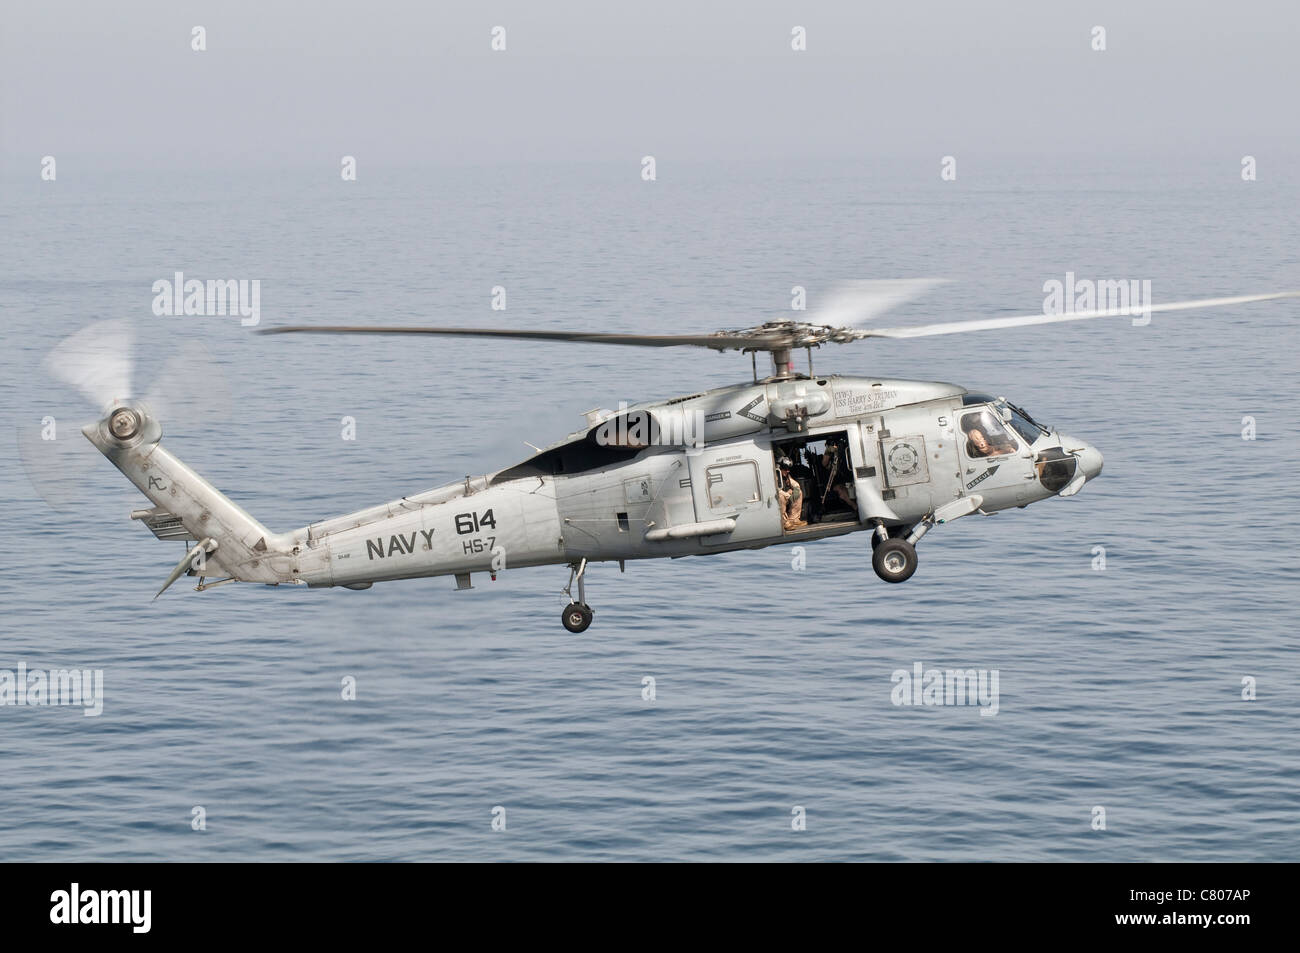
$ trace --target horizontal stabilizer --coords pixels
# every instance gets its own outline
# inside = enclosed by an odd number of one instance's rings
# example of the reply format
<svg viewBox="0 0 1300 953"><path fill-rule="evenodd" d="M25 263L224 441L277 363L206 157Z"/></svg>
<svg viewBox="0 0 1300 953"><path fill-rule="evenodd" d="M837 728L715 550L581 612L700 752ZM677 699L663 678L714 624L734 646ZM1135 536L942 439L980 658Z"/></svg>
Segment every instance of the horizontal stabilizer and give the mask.
<svg viewBox="0 0 1300 953"><path fill-rule="evenodd" d="M186 541L196 541L194 537L183 525L179 517L159 507L149 509L133 511L130 519L142 521L151 532L160 540L171 541L177 540Z"/></svg>

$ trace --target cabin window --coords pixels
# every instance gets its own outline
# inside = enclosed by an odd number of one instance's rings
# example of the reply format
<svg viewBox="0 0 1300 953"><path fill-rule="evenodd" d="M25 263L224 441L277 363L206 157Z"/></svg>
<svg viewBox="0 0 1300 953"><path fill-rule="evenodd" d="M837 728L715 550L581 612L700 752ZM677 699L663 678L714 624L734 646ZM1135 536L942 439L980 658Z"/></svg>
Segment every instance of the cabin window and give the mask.
<svg viewBox="0 0 1300 953"><path fill-rule="evenodd" d="M760 500L758 472L757 465L751 461L709 466L706 471L709 498L711 507L715 509L727 509L738 505L756 502Z"/></svg>

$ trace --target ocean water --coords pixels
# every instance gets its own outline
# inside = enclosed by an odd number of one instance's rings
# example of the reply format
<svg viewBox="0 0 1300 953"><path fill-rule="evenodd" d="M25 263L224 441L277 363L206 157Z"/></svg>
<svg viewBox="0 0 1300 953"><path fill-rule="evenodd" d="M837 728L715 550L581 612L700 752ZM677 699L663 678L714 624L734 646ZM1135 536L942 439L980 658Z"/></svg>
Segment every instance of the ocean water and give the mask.
<svg viewBox="0 0 1300 953"><path fill-rule="evenodd" d="M198 594L184 581L150 602L181 551L126 518L144 499L85 444L87 469L70 500L21 464L16 443L54 415L67 441L92 414L39 370L53 344L96 318L130 318L139 336L137 379L145 388L173 350L198 341L219 368L187 380L192 413L167 428L166 445L275 531L513 463L580 426L582 410L749 380L747 356L493 341L257 337L232 317L154 317L151 283L172 276L261 279L261 323L435 323L673 332L743 326L788 314L793 285L816 297L840 278L942 276L953 282L884 318L884 325L1039 311L1049 278L1151 279L1157 301L1300 287L1300 183L1274 178L1243 184L1235 162L971 157L956 182L940 182L932 161L661 163L657 182L642 182L635 162L375 169L346 184L332 170L170 174L61 171L57 183L6 179L0 213L1 382L10 452L0 456L5 545L0 548L0 667L103 669L103 715L56 707L0 707L0 852L7 860L1295 860L1300 846L1300 660L1296 652L1299 301L1070 325L821 349L817 371L945 380L1004 395L1104 451L1105 473L1076 497L937 528L921 543L919 572L899 587L876 580L865 534L812 543L798 572L789 547L695 559L593 566L587 587L596 622L581 636L560 627L564 567L511 571L459 593L448 578L381 584L366 592L229 586ZM891 673L917 664L999 671L999 711L893 705ZM504 314L489 306L496 285L508 291ZM342 417L356 420L356 440L341 440Z"/></svg>

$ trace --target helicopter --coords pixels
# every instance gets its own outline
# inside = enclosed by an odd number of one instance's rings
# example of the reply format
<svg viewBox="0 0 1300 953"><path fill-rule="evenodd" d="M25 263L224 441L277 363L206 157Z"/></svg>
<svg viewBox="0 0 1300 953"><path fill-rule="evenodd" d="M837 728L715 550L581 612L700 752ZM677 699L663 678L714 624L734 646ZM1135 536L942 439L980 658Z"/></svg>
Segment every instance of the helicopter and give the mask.
<svg viewBox="0 0 1300 953"><path fill-rule="evenodd" d="M47 363L54 374L94 398L103 415L81 431L154 505L131 513L161 540L184 540L187 549L154 599L184 575L198 576L197 592L233 582L367 590L378 582L434 576L453 576L457 590L471 589L473 575L555 564L570 569L561 622L570 633L584 632L594 620L584 586L592 563L703 556L866 532L871 535L873 572L886 583L903 583L918 569L917 545L935 528L972 514L987 515L1059 496L1072 497L1103 471L1101 450L1042 423L1011 400L943 382L813 373L812 350L827 345L1002 329L1140 313L1126 306L888 328L864 328L861 323L935 285L931 278L857 282L842 289L820 312L826 323L784 320L706 334L630 334L546 330L360 325L268 327L258 333L486 337L659 348L689 346L751 354L752 381L654 401L586 412L583 427L516 464L282 533L273 533L162 446L162 422L111 368L96 366L101 341L81 331L55 348ZM1141 315L1240 304L1298 296L1295 291L1145 305ZM792 353L807 350L808 372L796 371ZM770 357L768 373L759 377L758 354Z"/></svg>

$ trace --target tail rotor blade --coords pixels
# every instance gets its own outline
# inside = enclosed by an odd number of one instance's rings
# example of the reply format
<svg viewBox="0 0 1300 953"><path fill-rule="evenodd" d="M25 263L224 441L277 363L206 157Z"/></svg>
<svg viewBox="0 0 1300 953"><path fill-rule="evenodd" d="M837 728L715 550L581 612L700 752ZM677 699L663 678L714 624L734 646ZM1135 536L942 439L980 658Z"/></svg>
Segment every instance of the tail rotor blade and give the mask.
<svg viewBox="0 0 1300 953"><path fill-rule="evenodd" d="M17 450L23 469L36 495L57 511L65 511L86 499L99 457L73 422L84 414L76 409L80 402L60 393L62 384L90 400L101 415L119 401L139 397L133 390L134 337L130 321L114 319L91 323L56 345L42 363L47 379L34 382L17 428ZM143 404L170 435L193 433L215 421L224 422L231 416L232 394L224 371L201 344L153 332L143 344L149 353L144 360L158 370ZM160 356L156 366L151 358L154 352Z"/></svg>
<svg viewBox="0 0 1300 953"><path fill-rule="evenodd" d="M178 351L166 360L152 381L144 402L162 424L165 433L173 435L193 433L214 420L224 421L230 417L232 403L231 392L225 373L204 346L195 341L182 343Z"/></svg>
<svg viewBox="0 0 1300 953"><path fill-rule="evenodd" d="M130 322L123 320L106 320L89 325L60 342L47 356L44 366L54 378L85 395L99 411L106 410L114 401L132 397L132 367L131 356L133 337Z"/></svg>
<svg viewBox="0 0 1300 953"><path fill-rule="evenodd" d="M17 429L17 450L22 467L35 494L56 511L66 511L86 499L86 490L99 456L70 418L31 415L29 419L19 423Z"/></svg>

